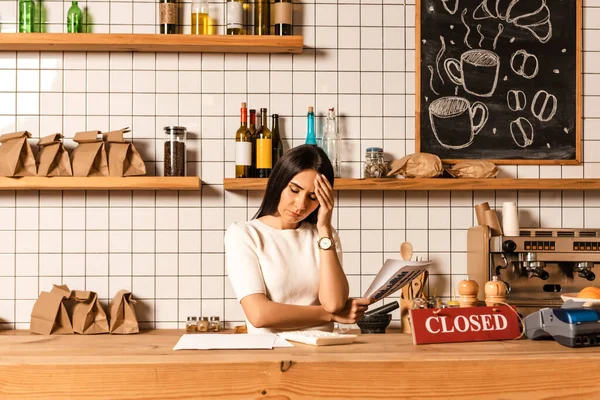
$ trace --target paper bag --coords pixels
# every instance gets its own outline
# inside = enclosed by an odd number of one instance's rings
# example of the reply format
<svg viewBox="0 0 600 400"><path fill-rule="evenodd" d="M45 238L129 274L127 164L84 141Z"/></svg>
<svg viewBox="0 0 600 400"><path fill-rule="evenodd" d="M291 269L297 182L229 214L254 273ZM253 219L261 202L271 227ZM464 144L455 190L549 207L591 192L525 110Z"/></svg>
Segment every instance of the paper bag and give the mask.
<svg viewBox="0 0 600 400"><path fill-rule="evenodd" d="M458 178L495 178L498 173L498 168L492 162L481 160L472 160L460 162L446 169L447 172L452 176Z"/></svg>
<svg viewBox="0 0 600 400"><path fill-rule="evenodd" d="M73 334L73 328L67 311L62 300L68 299L70 295L70 289L65 285L53 285L51 292L41 292L39 297L34 305L31 316L30 327L30 332L46 335L55 334Z"/></svg>
<svg viewBox="0 0 600 400"><path fill-rule="evenodd" d="M112 298L110 305L110 334L130 334L139 332L139 328L134 306L136 302L132 297L132 293L126 290L121 290Z"/></svg>
<svg viewBox="0 0 600 400"><path fill-rule="evenodd" d="M77 132L73 140L79 144L71 154L71 160L74 176L108 176L109 172L104 142L97 136L102 133L98 131L89 131L87 132Z"/></svg>
<svg viewBox="0 0 600 400"><path fill-rule="evenodd" d="M432 178L441 175L443 171L441 160L435 155L427 153L414 153L406 156L398 160L393 160L390 167L390 170L386 176L391 176L399 174L409 178Z"/></svg>
<svg viewBox="0 0 600 400"><path fill-rule="evenodd" d="M99 303L97 293L89 291L81 291L73 290L70 296L71 303L72 323L74 332L81 334L100 334L109 332L109 326L107 316L105 312Z"/></svg>
<svg viewBox="0 0 600 400"><path fill-rule="evenodd" d="M108 132L103 134L108 144L108 154L109 172L110 176L137 176L146 174L146 168L142 158L135 148L134 144L130 142L125 142L123 138L124 133L131 132L127 127L119 130Z"/></svg>
<svg viewBox="0 0 600 400"><path fill-rule="evenodd" d="M38 143L40 150L39 157L38 176L71 176L73 175L69 156L62 142L63 135L59 133L46 136L40 139Z"/></svg>
<svg viewBox="0 0 600 400"><path fill-rule="evenodd" d="M26 131L11 133L0 136L0 176L11 177L36 176L36 162L31 147L26 139L31 137L30 133Z"/></svg>

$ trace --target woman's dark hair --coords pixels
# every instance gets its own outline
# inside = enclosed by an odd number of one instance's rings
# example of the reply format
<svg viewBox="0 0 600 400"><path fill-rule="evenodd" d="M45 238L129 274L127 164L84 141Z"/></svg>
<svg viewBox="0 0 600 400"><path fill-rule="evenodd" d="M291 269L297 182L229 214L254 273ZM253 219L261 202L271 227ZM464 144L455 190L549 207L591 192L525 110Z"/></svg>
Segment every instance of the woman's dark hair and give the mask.
<svg viewBox="0 0 600 400"><path fill-rule="evenodd" d="M280 200L281 194L294 176L303 171L308 170L314 170L325 176L333 188L334 182L334 173L332 165L326 154L322 149L315 145L305 145L298 146L287 151L280 159L273 168L267 183L266 191L259 209L254 219L267 215L274 215L277 211ZM318 206L304 221L314 224L317 224Z"/></svg>

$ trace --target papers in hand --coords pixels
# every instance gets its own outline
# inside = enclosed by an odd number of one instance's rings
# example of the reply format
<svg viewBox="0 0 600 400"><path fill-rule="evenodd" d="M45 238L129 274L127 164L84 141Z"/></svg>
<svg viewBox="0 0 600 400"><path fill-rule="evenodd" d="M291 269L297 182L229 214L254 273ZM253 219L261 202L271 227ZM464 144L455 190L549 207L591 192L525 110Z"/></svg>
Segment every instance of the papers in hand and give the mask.
<svg viewBox="0 0 600 400"><path fill-rule="evenodd" d="M411 282L422 273L427 270L432 263L431 261L408 261L392 259L387 259L383 266L363 296L365 298L370 298L376 300L380 300L387 297Z"/></svg>
<svg viewBox="0 0 600 400"><path fill-rule="evenodd" d="M274 334L184 334L173 348L173 350L198 350L221 349L271 349L275 347L294 347L284 339Z"/></svg>

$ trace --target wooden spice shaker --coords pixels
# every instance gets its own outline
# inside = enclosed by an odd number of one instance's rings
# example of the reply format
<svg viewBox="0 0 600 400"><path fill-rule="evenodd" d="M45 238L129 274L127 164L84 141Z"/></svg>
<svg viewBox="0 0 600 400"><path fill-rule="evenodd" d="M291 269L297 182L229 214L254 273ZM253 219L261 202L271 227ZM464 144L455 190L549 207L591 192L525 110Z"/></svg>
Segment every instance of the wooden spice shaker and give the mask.
<svg viewBox="0 0 600 400"><path fill-rule="evenodd" d="M506 286L497 276L493 276L491 281L486 282L484 290L486 295L485 299L486 306L493 306L497 303L506 302Z"/></svg>
<svg viewBox="0 0 600 400"><path fill-rule="evenodd" d="M477 295L479 290L479 286L477 282L473 280L468 279L466 280L461 280L458 285L459 299L459 303L461 308L468 307L473 307L477 306L479 301Z"/></svg>

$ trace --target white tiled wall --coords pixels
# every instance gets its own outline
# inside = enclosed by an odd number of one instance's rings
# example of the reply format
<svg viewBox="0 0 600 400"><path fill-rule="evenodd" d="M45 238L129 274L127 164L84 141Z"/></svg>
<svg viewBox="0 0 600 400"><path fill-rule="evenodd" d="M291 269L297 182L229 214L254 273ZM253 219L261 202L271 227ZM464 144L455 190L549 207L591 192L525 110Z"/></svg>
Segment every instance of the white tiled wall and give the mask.
<svg viewBox="0 0 600 400"><path fill-rule="evenodd" d="M203 177L202 192L0 192L0 328L27 328L32 306L40 290L49 290L52 283L67 283L71 288L95 290L105 303L119 288L131 289L139 300L137 313L144 326L164 328L180 326L187 315L219 315L232 324L244 318L224 272L223 231L231 222L251 218L261 199L261 192L224 192L222 178L233 176L233 134L238 126L239 103L246 100L251 108L267 107L282 116L282 130L288 147L304 142L306 107L315 105L321 126L327 107L336 106L344 145L344 177L358 177L365 147L382 145L390 159L414 152L415 34L414 1L393 0L339 1L320 0L294 3L295 33L304 35L305 51L298 55L0 52L0 133L28 129L36 138L59 131L65 134L70 149L75 131L132 127L134 141L145 160L150 174L161 174L163 126L176 124L186 126L190 132L189 172ZM522 226L569 227L600 227L600 192L484 192L338 192L335 222L343 241L345 266L353 296L361 295L386 257L398 257L399 245L404 240L412 241L416 255L436 260L429 285L446 297L466 271L466 230L474 223L472 206L485 200L495 205L511 199L519 203ZM600 0L584 1L585 164L578 166L502 166L502 176L529 177L600 178L599 132L600 56ZM82 1L79 5L90 14L91 32L156 32L156 3L144 1ZM46 32L63 32L68 2L43 0ZM0 0L0 32L14 32L16 28L17 0ZM210 2L217 33L223 31L224 2ZM188 24L189 2L183 4L183 22Z"/></svg>

